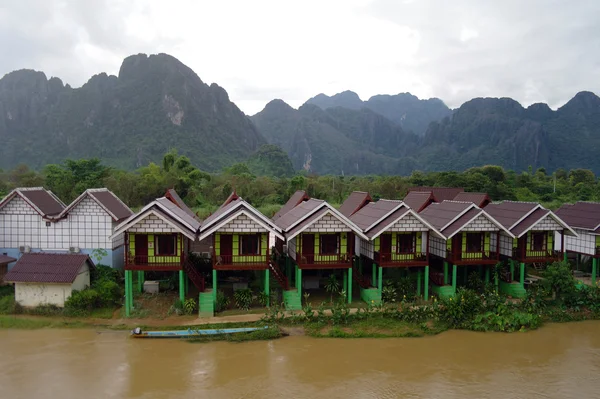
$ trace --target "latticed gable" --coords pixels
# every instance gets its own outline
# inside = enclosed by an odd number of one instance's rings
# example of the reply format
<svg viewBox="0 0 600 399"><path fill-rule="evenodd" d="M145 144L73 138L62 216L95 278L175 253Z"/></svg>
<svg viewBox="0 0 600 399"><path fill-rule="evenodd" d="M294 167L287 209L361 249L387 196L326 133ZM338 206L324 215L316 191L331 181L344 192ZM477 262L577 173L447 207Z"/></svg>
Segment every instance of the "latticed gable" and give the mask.
<svg viewBox="0 0 600 399"><path fill-rule="evenodd" d="M532 230L537 231L556 231L561 230L564 228L557 222L548 213L543 219L533 226Z"/></svg>
<svg viewBox="0 0 600 399"><path fill-rule="evenodd" d="M252 218L244 214L240 214L222 227L216 231L223 232L267 232L268 230L263 227Z"/></svg>
<svg viewBox="0 0 600 399"><path fill-rule="evenodd" d="M347 225L342 222L334 215L330 212L328 212L309 226L304 232L346 232L351 230Z"/></svg>
<svg viewBox="0 0 600 399"><path fill-rule="evenodd" d="M151 214L144 218L128 229L129 232L136 233L176 233L179 231L160 218L155 215Z"/></svg>
<svg viewBox="0 0 600 399"><path fill-rule="evenodd" d="M430 229L424 225L424 224L411 214L408 214L399 220L390 227L386 229L386 231L393 232L408 232L427 231Z"/></svg>
<svg viewBox="0 0 600 399"><path fill-rule="evenodd" d="M489 220L484 214L478 216L464 227L460 230L465 231L472 231L476 232L483 231L497 231L500 229L496 225Z"/></svg>
<svg viewBox="0 0 600 399"><path fill-rule="evenodd" d="M5 206L0 209L0 214L9 215L39 215L27 202L17 195L15 195Z"/></svg>

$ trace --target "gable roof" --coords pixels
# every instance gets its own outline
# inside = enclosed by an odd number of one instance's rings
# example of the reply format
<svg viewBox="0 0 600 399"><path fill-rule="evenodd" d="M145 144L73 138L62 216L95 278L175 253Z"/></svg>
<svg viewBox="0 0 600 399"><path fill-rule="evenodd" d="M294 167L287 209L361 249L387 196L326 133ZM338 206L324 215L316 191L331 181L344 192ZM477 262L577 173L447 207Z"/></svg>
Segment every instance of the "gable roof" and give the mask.
<svg viewBox="0 0 600 399"><path fill-rule="evenodd" d="M488 194L486 193L464 192L464 191L459 193L454 197L453 201L471 202L481 208L485 207L492 202Z"/></svg>
<svg viewBox="0 0 600 399"><path fill-rule="evenodd" d="M55 195L50 191L40 187L33 187L31 188L17 188L12 191L0 202L0 209L5 206L8 202L16 196L20 197L24 200L42 217L52 217L60 214L65 207L65 204Z"/></svg>
<svg viewBox="0 0 600 399"><path fill-rule="evenodd" d="M405 197L403 201L406 204L411 208L417 212L420 212L433 202L437 202L436 199L431 191L410 191Z"/></svg>
<svg viewBox="0 0 600 399"><path fill-rule="evenodd" d="M269 219L242 198L236 195L233 199L227 201L214 213L202 222L200 233L200 241L216 231L223 225L243 213L252 218L266 229L280 238L285 239L281 234L281 230L273 221Z"/></svg>
<svg viewBox="0 0 600 399"><path fill-rule="evenodd" d="M276 220L275 223L278 227L280 227L284 232L298 223L304 218L321 207L324 202L325 201L321 200L311 198L307 201L301 203Z"/></svg>
<svg viewBox="0 0 600 399"><path fill-rule="evenodd" d="M478 216L483 215L492 223L512 237L513 234L484 210L478 207L472 202L444 201L440 203L433 203L419 214L442 234L449 239Z"/></svg>
<svg viewBox="0 0 600 399"><path fill-rule="evenodd" d="M528 231L534 228L537 223L548 216L553 219L566 230L568 235L576 236L576 233L559 217L551 211L536 203L526 202L504 201L503 202L490 204L486 207L486 211L492 216L513 234L517 237L520 237Z"/></svg>
<svg viewBox="0 0 600 399"><path fill-rule="evenodd" d="M185 203L174 189L168 189L164 197L171 201L189 215L194 218L198 220L200 219L197 216Z"/></svg>
<svg viewBox="0 0 600 399"><path fill-rule="evenodd" d="M372 201L372 199L368 192L354 191L348 197L343 203L340 207L339 211L345 216L349 217L358 211L370 202Z"/></svg>
<svg viewBox="0 0 600 399"><path fill-rule="evenodd" d="M109 214L114 221L120 221L130 217L133 213L130 208L121 201L116 195L106 188L99 188L97 189L88 189L85 191L60 213L59 218L63 218L82 201L87 197L91 198L94 201Z"/></svg>
<svg viewBox="0 0 600 399"><path fill-rule="evenodd" d="M385 217L392 213L399 208L403 208L406 213L407 208L402 201L392 200L377 200L379 201L369 203L351 216L350 220L356 224L360 228L365 231L372 227L382 220Z"/></svg>
<svg viewBox="0 0 600 399"><path fill-rule="evenodd" d="M4 277L4 282L51 283L57 283L62 284L74 282L82 267L87 263L90 268L95 268L94 264L87 254L34 253L28 253L22 255L11 270Z"/></svg>
<svg viewBox="0 0 600 399"><path fill-rule="evenodd" d="M286 213L301 203L301 202L308 201L310 198L307 193L303 190L298 190L293 194L278 212L274 215L272 219L275 220L279 218Z"/></svg>
<svg viewBox="0 0 600 399"><path fill-rule="evenodd" d="M558 209L555 214L572 227L590 231L600 235L600 203L592 202L578 202L574 204L565 204Z"/></svg>
<svg viewBox="0 0 600 399"><path fill-rule="evenodd" d="M9 256L0 254L0 265L6 264L9 263L15 262L17 259L14 258Z"/></svg>
<svg viewBox="0 0 600 399"><path fill-rule="evenodd" d="M413 187L408 189L409 193L413 191L424 192L431 192L434 196L437 202L442 202L448 200L453 200L459 193L464 191L464 188L441 187L431 187L423 186L421 187Z"/></svg>

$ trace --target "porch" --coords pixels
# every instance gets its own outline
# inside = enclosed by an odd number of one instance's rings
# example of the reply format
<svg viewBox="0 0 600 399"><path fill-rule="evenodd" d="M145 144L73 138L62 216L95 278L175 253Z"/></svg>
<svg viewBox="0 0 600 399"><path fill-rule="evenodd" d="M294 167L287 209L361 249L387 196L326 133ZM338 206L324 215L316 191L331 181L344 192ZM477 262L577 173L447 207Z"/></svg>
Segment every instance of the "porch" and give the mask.
<svg viewBox="0 0 600 399"><path fill-rule="evenodd" d="M512 259L517 260L515 261L526 263L543 262L543 263L559 261L563 259L563 252L551 249L529 250L524 247L517 247L513 248L513 252Z"/></svg>
<svg viewBox="0 0 600 399"><path fill-rule="evenodd" d="M419 251L412 251L414 252L396 253L388 253L376 252L374 253L375 261L379 266L384 267L401 267L422 266L426 266L428 262L427 254Z"/></svg>

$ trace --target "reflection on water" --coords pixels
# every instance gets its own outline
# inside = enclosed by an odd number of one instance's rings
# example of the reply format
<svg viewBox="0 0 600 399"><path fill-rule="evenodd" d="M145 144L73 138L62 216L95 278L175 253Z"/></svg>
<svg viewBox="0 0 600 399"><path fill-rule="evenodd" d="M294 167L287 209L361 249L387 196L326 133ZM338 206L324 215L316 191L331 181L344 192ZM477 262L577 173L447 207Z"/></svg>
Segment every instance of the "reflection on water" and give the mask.
<svg viewBox="0 0 600 399"><path fill-rule="evenodd" d="M167 398L180 396L219 398L440 398L600 398L600 321L549 325L535 332L507 334L454 331L428 338L338 340L290 337L275 341L195 344L174 340L131 340L126 332L79 330L44 330L32 331L0 330L0 398Z"/></svg>

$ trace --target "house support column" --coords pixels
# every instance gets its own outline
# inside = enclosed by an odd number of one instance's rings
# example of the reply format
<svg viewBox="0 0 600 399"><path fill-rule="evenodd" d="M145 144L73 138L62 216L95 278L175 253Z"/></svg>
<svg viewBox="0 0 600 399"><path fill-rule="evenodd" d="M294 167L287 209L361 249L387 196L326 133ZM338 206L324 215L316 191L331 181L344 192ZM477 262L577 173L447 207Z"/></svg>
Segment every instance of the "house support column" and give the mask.
<svg viewBox="0 0 600 399"><path fill-rule="evenodd" d="M266 296L266 306L269 307L270 305L270 270L266 268L265 272L264 281L264 292Z"/></svg>
<svg viewBox="0 0 600 399"><path fill-rule="evenodd" d="M343 283L342 288L343 292L347 295L348 289L348 282L346 270L344 270L342 271L343 277Z"/></svg>
<svg viewBox="0 0 600 399"><path fill-rule="evenodd" d="M510 263L510 267L511 281L514 281L514 262L511 258Z"/></svg>
<svg viewBox="0 0 600 399"><path fill-rule="evenodd" d="M376 285L377 277L377 264L373 262L372 267L372 284L375 288Z"/></svg>
<svg viewBox="0 0 600 399"><path fill-rule="evenodd" d="M427 300L429 299L429 265L427 265L426 267L425 265L424 278L424 299Z"/></svg>
<svg viewBox="0 0 600 399"><path fill-rule="evenodd" d="M592 258L592 272L591 281L593 286L595 286L596 282L597 274L597 258Z"/></svg>
<svg viewBox="0 0 600 399"><path fill-rule="evenodd" d="M138 271L137 274L138 292L141 293L143 292L144 281L145 277L144 275L144 271Z"/></svg>
<svg viewBox="0 0 600 399"><path fill-rule="evenodd" d="M382 295L382 285L383 277L382 279L383 273L383 268L381 267L379 267L378 274L378 286L379 294Z"/></svg>
<svg viewBox="0 0 600 399"><path fill-rule="evenodd" d="M457 265L455 264L453 264L452 277L452 283L453 291L456 292L457 278Z"/></svg>
<svg viewBox="0 0 600 399"><path fill-rule="evenodd" d="M446 261L444 261L444 285L447 285L448 283L448 262Z"/></svg>
<svg viewBox="0 0 600 399"><path fill-rule="evenodd" d="M417 273L417 296L421 297L421 270L418 270Z"/></svg>
<svg viewBox="0 0 600 399"><path fill-rule="evenodd" d="M568 256L567 252L563 247L563 261L566 262L568 261Z"/></svg>
<svg viewBox="0 0 600 399"><path fill-rule="evenodd" d="M485 270L485 281L487 283L485 284L490 283L490 270L491 266L487 266Z"/></svg>
<svg viewBox="0 0 600 399"><path fill-rule="evenodd" d="M352 293L353 285L352 275L353 271L350 267L347 271L348 275L348 279L347 277L348 283L348 303L350 304L352 301L353 297Z"/></svg>
<svg viewBox="0 0 600 399"><path fill-rule="evenodd" d="M125 313L126 317L130 317L131 313L132 303L132 288L131 279L130 279L132 271L126 269L125 274Z"/></svg>
<svg viewBox="0 0 600 399"><path fill-rule="evenodd" d="M522 287L524 287L525 273L525 263L521 263L520 266L520 283Z"/></svg>
<svg viewBox="0 0 600 399"><path fill-rule="evenodd" d="M217 296L217 270L213 269L212 276L212 289L213 299L213 303L216 304Z"/></svg>
<svg viewBox="0 0 600 399"><path fill-rule="evenodd" d="M301 299L302 297L302 269L296 268L296 285L298 293L300 296Z"/></svg>
<svg viewBox="0 0 600 399"><path fill-rule="evenodd" d="M494 275L494 280L495 290L497 294L499 291L499 278L497 270L495 270Z"/></svg>
<svg viewBox="0 0 600 399"><path fill-rule="evenodd" d="M179 295L181 302L184 302L185 300L185 278L186 276L183 270L180 270L179 273Z"/></svg>

